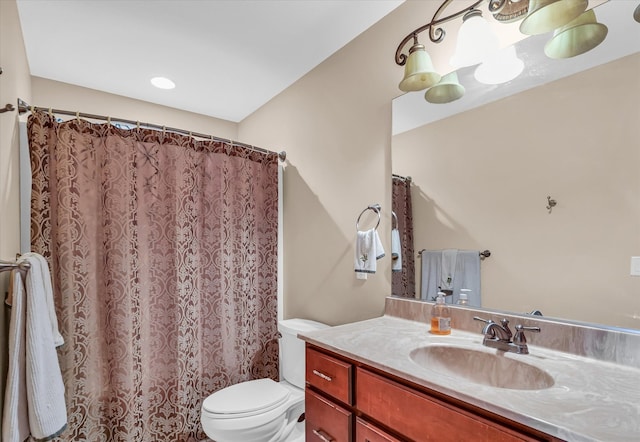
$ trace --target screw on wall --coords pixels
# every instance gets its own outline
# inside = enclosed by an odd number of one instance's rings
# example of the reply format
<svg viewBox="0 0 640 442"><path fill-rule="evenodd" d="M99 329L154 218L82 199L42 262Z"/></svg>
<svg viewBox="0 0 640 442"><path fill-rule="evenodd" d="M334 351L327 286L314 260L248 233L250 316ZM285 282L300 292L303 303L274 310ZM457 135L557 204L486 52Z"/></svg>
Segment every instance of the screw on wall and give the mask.
<svg viewBox="0 0 640 442"><path fill-rule="evenodd" d="M546 207L548 211L548 213L551 213L554 206L555 207L557 205L557 201L553 199L549 196L547 196L548 204Z"/></svg>

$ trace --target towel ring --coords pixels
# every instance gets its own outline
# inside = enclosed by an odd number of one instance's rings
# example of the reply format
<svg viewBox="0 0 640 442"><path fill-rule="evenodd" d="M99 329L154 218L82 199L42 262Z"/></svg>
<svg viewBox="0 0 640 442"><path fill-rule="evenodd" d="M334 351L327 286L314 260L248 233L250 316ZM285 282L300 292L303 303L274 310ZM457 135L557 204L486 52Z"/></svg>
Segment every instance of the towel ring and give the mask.
<svg viewBox="0 0 640 442"><path fill-rule="evenodd" d="M359 223L362 216L367 210L371 210L375 212L377 214L378 218L377 223L374 229L377 229L380 223L381 217L380 213L381 207L379 204L373 204L364 209L360 214L356 222L356 231L359 231Z"/></svg>

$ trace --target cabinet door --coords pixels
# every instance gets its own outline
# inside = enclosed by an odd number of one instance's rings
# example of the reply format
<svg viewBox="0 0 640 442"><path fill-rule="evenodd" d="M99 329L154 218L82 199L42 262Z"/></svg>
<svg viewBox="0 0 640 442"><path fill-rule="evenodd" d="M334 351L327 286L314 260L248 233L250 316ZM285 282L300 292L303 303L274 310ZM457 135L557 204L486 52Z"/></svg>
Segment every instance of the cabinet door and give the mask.
<svg viewBox="0 0 640 442"><path fill-rule="evenodd" d="M510 442L535 440L494 423L456 408L452 405L446 405L424 394L358 367L356 375L356 406L361 412L384 425L415 441L427 441L436 440L440 442L450 441L455 442L471 440L475 442Z"/></svg>
<svg viewBox="0 0 640 442"><path fill-rule="evenodd" d="M356 431L355 442L401 442L401 440L394 437L383 431L372 424L365 421L357 417L356 422Z"/></svg>
<svg viewBox="0 0 640 442"><path fill-rule="evenodd" d="M348 442L351 440L352 424L352 413L307 388L305 391L305 437L306 442Z"/></svg>
<svg viewBox="0 0 640 442"><path fill-rule="evenodd" d="M348 405L352 405L352 365L348 363L332 357L323 353L307 348L306 352L305 379L308 384Z"/></svg>

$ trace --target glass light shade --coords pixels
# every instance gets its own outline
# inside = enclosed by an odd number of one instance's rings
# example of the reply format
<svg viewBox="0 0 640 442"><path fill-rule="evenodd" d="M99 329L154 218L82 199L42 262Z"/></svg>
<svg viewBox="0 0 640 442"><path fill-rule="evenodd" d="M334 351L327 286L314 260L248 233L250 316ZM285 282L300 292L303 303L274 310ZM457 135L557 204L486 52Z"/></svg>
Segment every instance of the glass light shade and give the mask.
<svg viewBox="0 0 640 442"><path fill-rule="evenodd" d="M584 53L594 48L604 41L608 33L608 28L603 24L597 22L595 13L592 9L585 12L571 22L555 31L554 36L545 46L544 51L549 58L555 59L570 58Z"/></svg>
<svg viewBox="0 0 640 442"><path fill-rule="evenodd" d="M565 25L577 17L585 11L588 5L588 0L529 0L528 14L521 23L519 28L521 33L528 35L536 35L548 32Z"/></svg>
<svg viewBox="0 0 640 442"><path fill-rule="evenodd" d="M423 45L417 44L411 47L407 61L405 65L405 71L403 80L399 83L399 89L404 92L417 91L423 90L432 86L440 81L441 75L435 71L431 58L425 49Z"/></svg>
<svg viewBox="0 0 640 442"><path fill-rule="evenodd" d="M505 83L514 79L520 75L524 68L524 62L517 57L516 51L514 46L509 46L499 51L491 56L475 69L474 76L480 83L493 85Z"/></svg>
<svg viewBox="0 0 640 442"><path fill-rule="evenodd" d="M488 22L483 19L479 11L473 10L465 15L464 20L459 30L457 38L456 50L449 63L456 68L475 65L481 62L488 56L499 49L499 41Z"/></svg>
<svg viewBox="0 0 640 442"><path fill-rule="evenodd" d="M454 71L442 77L440 82L426 91L425 96L426 101L436 104L442 104L454 101L462 97L465 93L465 89L459 82L457 72Z"/></svg>

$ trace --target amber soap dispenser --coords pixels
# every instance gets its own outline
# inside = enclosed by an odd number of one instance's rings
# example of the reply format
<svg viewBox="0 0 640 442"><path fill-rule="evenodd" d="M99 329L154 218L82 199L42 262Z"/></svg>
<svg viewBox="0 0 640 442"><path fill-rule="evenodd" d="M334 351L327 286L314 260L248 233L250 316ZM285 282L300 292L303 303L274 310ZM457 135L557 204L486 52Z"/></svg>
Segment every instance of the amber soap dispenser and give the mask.
<svg viewBox="0 0 640 442"><path fill-rule="evenodd" d="M445 303L444 293L440 292L436 299L436 304L432 307L431 316L431 327L430 331L432 334L443 335L447 335L451 333L451 310Z"/></svg>

